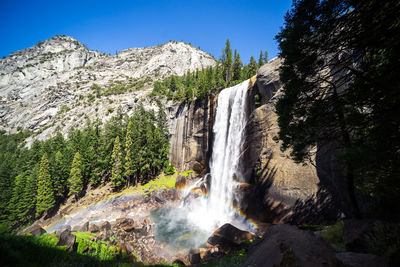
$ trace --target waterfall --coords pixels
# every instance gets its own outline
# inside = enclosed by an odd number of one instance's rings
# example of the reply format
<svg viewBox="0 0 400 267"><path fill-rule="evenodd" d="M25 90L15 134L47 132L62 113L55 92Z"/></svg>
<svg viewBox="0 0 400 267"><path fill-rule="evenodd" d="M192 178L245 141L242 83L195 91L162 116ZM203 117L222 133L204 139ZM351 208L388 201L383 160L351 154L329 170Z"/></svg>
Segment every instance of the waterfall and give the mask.
<svg viewBox="0 0 400 267"><path fill-rule="evenodd" d="M232 208L235 191L235 182L234 177L241 178L241 171L239 167L240 158L244 141L244 131L247 121L246 110L248 81L244 81L238 85L222 90L218 96L217 109L213 128L214 136L214 141L211 160L210 161L211 185L211 189L209 193L208 207L211 212L213 217L218 225L232 221L233 212Z"/></svg>
<svg viewBox="0 0 400 267"><path fill-rule="evenodd" d="M211 177L211 185L209 190L208 199L203 199L191 201L188 215L189 221L206 231L213 231L225 223L235 223L233 204L235 197L237 193L235 189L237 183L235 179L241 179L240 161L244 139L244 132L247 121L246 111L248 80L235 86L222 90L218 96L216 114L213 127L214 139L210 163L210 173L199 182L206 182L207 178Z"/></svg>
<svg viewBox="0 0 400 267"><path fill-rule="evenodd" d="M244 220L236 215L233 206L238 193L236 189L238 181L241 177L240 162L244 140L244 134L247 121L246 111L247 100L248 80L235 86L222 90L218 96L216 113L213 128L214 138L210 163L210 173L188 186L183 195L183 199L178 207L162 208L152 213L152 219L157 225L155 233L157 240L169 244L176 249L184 249L197 248L204 244L212 233L225 223L230 223L243 230L251 230ZM205 185L208 189L208 198L191 191Z"/></svg>

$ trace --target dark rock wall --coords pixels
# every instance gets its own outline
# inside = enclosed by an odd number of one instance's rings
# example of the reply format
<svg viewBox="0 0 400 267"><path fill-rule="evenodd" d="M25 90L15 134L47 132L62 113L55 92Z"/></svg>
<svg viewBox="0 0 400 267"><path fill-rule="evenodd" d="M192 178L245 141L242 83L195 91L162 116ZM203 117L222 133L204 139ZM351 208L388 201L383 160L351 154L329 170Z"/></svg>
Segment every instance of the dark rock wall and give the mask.
<svg viewBox="0 0 400 267"><path fill-rule="evenodd" d="M202 169L206 170L209 158L211 157L213 120L216 106L216 96L211 96L205 99L197 99L188 103L182 104L171 115L171 133L169 159L176 169L182 171L190 169L202 170Z"/></svg>

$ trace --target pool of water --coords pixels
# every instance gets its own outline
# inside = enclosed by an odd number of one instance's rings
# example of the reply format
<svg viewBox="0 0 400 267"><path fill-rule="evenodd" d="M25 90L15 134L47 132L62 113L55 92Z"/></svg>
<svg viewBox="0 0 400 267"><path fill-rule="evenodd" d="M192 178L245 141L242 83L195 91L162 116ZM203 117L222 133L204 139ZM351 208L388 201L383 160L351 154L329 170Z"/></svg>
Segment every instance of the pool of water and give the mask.
<svg viewBox="0 0 400 267"><path fill-rule="evenodd" d="M187 216L187 209L180 207L162 207L151 212L151 218L155 225L155 237L158 242L166 244L170 248L174 250L185 251L201 247L204 247L208 238L212 233L212 231L207 231L198 227L189 220Z"/></svg>

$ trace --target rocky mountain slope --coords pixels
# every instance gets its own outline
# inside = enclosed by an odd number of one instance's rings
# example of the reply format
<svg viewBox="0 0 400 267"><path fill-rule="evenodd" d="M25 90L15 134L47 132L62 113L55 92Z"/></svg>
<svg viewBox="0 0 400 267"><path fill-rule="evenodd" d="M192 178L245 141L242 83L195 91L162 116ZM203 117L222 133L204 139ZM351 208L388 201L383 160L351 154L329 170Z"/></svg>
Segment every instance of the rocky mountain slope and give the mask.
<svg viewBox="0 0 400 267"><path fill-rule="evenodd" d="M126 113L139 102L143 102L148 109L156 106L146 97L151 90L154 81L171 75L182 75L186 72L215 65L216 61L212 56L203 51L181 42L171 42L153 47L127 49L113 56L88 49L74 38L66 36L56 36L44 42L40 42L34 46L16 52L0 60L0 129L9 132L14 132L20 128L29 129L35 132L34 136L30 138L30 142L34 139L45 139L52 135L58 127L65 135L72 126L79 127L84 126L87 119L94 120L98 118L105 122L120 106Z"/></svg>

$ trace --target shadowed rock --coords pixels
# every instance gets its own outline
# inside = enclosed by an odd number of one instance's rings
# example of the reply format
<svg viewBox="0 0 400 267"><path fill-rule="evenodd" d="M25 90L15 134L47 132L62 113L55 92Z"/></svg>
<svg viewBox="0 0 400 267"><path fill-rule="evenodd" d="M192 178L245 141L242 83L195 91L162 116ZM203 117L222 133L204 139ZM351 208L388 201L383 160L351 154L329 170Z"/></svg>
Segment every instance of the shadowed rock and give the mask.
<svg viewBox="0 0 400 267"><path fill-rule="evenodd" d="M62 231L59 237L59 240L56 246L66 246L66 250L69 251L74 251L76 248L76 236L72 234L71 233L70 229L66 229Z"/></svg>
<svg viewBox="0 0 400 267"><path fill-rule="evenodd" d="M364 267L368 266L381 267L388 267L388 266L385 261L381 258L375 255L369 254L365 254L350 252L344 252L342 253L337 253L336 256L346 267Z"/></svg>
<svg viewBox="0 0 400 267"><path fill-rule="evenodd" d="M247 260L245 261L244 266L250 266L254 267L261 266L265 267L280 266L300 266L307 267L330 266L335 267L340 266L344 266L336 257L336 253L334 249L327 244L322 238L309 231L301 230L294 226L288 225L273 225L267 229L263 237L263 240L250 249Z"/></svg>
<svg viewBox="0 0 400 267"><path fill-rule="evenodd" d="M236 247L240 245L245 241L254 239L256 236L252 233L245 231L243 231L228 223L222 226L215 231L207 240L207 244L213 246L218 246L224 249L226 249L232 247Z"/></svg>

